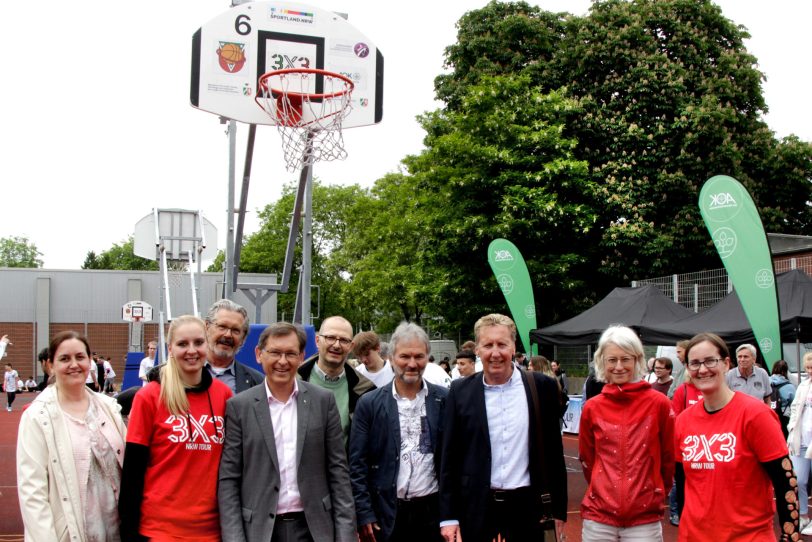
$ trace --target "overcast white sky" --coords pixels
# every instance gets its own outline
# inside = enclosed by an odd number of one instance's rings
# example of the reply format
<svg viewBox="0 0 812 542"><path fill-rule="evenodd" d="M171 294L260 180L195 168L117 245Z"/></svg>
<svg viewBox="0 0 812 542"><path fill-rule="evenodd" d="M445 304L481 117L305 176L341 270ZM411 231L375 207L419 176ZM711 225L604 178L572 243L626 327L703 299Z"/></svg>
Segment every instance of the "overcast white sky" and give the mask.
<svg viewBox="0 0 812 542"><path fill-rule="evenodd" d="M4 0L0 5L0 31L7 50L0 89L5 134L0 169L3 185L0 236L26 236L37 245L47 268L79 269L89 249L100 252L132 235L135 223L156 207L198 209L219 229L219 248L225 246L228 151L228 139L217 117L189 106L190 38L198 28L230 7L230 0L142 0L135 2L41 0L34 2ZM306 2L320 8L349 14L349 21L379 47L385 59L384 119L380 125L344 131L348 160L314 166L314 174L324 182L369 186L386 173L396 171L403 156L421 151L423 134L414 117L439 105L433 101L433 80L442 71L443 49L456 40L455 23L464 12L484 6L487 0L384 2L371 0L326 0ZM809 105L810 77L809 62L812 2L797 0L719 0L726 16L748 28L752 36L747 45L768 78L763 88L770 111L766 120L779 137L793 133L812 141L812 116ZM281 185L297 177L283 168L278 134L272 127L259 127L249 197L248 234L257 228L254 210L278 198ZM591 2L587 0L528 0L547 10L585 14ZM238 125L238 180L241 175L247 125Z"/></svg>

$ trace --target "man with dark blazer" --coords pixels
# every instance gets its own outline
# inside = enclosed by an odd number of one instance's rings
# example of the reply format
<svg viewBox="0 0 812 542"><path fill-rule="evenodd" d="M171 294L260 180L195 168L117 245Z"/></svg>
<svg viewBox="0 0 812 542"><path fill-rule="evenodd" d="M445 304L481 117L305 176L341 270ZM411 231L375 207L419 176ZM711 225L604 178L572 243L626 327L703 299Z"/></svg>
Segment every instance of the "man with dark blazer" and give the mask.
<svg viewBox="0 0 812 542"><path fill-rule="evenodd" d="M238 351L247 337L249 329L249 319L246 309L233 301L226 299L220 299L210 307L206 317L206 333L209 353L206 366L214 378L221 381L229 386L234 394L250 389L263 381L264 376L260 372L241 363L235 359Z"/></svg>
<svg viewBox="0 0 812 542"><path fill-rule="evenodd" d="M393 352L391 364L395 376L391 382L361 397L356 406L350 438L350 474L355 503L360 542L441 542L439 530L437 465L439 461L442 418L447 389L427 382L422 377L430 353L430 341L425 331L415 324L403 322L397 327L391 338Z"/></svg>
<svg viewBox="0 0 812 542"><path fill-rule="evenodd" d="M476 353L483 362L483 371L453 382L445 406L440 474L440 526L444 541L490 542L499 536L508 541L543 540L539 521L546 512L556 518L556 527L561 533L562 521L566 520L567 492L566 470L558 421L560 408L558 386L553 379L538 372L526 373L513 364L517 328L509 317L497 313L480 318L475 325ZM537 425L530 385L535 386L540 404L541 451L537 443ZM541 504L541 494L550 494L549 506Z"/></svg>
<svg viewBox="0 0 812 542"><path fill-rule="evenodd" d="M286 323L276 323L266 327L254 352L266 375L263 383L229 400L226 409L225 436L218 477L218 501L223 542L283 542L322 541L357 542L349 474L340 422L335 400L329 392L297 379L297 369L303 360L306 336L302 327Z"/></svg>

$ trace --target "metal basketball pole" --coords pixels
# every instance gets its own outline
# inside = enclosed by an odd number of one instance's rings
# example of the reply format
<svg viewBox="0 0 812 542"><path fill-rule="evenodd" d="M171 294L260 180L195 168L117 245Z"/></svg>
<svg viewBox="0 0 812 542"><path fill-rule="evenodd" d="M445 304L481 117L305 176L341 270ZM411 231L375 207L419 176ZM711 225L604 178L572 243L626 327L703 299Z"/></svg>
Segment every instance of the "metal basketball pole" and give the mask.
<svg viewBox="0 0 812 542"><path fill-rule="evenodd" d="M312 201L313 191L312 164L310 158L313 148L314 133L308 131L303 157L302 179L305 186L303 208L304 219L302 235L303 242L302 255L302 264L297 292L296 306L294 312L294 321L306 325L311 324L311 297L312 259Z"/></svg>
<svg viewBox="0 0 812 542"><path fill-rule="evenodd" d="M231 281L233 262L232 256L234 253L234 212L235 190L236 145L236 140L237 124L235 120L228 120L229 152L228 191L227 200L228 200L227 221L226 248L224 255L224 281L222 295L223 299L232 299L234 289ZM221 116L221 122L226 120Z"/></svg>

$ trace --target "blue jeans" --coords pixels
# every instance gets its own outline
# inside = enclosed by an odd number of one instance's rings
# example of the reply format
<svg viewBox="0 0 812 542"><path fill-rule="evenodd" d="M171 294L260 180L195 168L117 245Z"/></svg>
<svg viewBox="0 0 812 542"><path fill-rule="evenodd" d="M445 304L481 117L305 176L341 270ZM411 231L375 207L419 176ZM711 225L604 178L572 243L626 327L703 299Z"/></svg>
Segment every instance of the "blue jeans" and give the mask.
<svg viewBox="0 0 812 542"><path fill-rule="evenodd" d="M669 493L669 508L670 516L675 516L679 518L681 514L681 510L678 509L678 505L676 493L676 482L675 480Z"/></svg>
<svg viewBox="0 0 812 542"><path fill-rule="evenodd" d="M808 483L810 472L810 468L812 465L812 460L806 458L807 448L801 446L799 456L791 456L793 466L797 479L800 510L800 514L803 516L808 516Z"/></svg>

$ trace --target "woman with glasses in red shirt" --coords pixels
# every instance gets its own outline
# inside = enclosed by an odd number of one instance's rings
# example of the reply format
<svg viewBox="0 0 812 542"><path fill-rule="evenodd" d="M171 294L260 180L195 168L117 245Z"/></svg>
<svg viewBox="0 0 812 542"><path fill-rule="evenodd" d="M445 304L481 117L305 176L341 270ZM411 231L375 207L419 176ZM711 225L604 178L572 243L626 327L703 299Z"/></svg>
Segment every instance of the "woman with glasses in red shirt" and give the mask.
<svg viewBox="0 0 812 542"><path fill-rule="evenodd" d="M686 368L693 384L703 397L701 401L685 410L676 420L677 469L684 471L684 505L679 527L679 542L776 541L773 519L777 507L781 540L799 540L797 483L777 416L767 405L743 393L735 392L728 387L725 376L730 367L729 349L721 338L711 333L703 333L691 338L686 349ZM678 498L683 495L678 485Z"/></svg>

